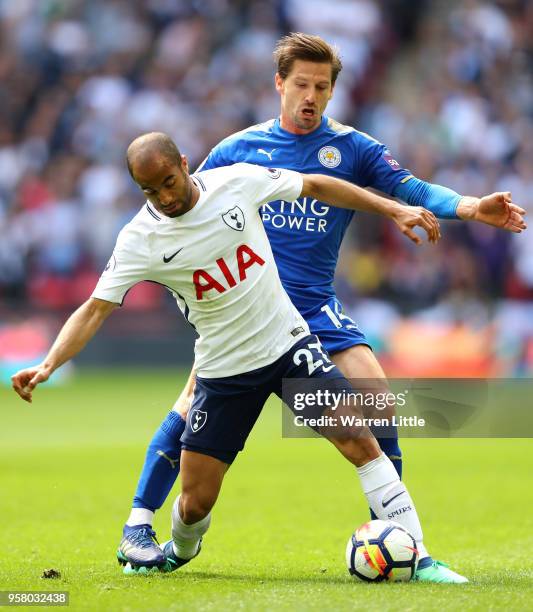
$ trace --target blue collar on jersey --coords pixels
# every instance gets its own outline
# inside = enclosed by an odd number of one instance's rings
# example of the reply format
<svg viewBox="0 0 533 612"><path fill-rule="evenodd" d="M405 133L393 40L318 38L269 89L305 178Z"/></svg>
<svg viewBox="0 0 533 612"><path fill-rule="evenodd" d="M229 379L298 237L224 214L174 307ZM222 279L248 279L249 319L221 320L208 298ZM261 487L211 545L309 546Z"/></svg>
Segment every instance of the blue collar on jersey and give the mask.
<svg viewBox="0 0 533 612"><path fill-rule="evenodd" d="M322 115L321 123L319 127L313 131L307 134L295 134L287 131L281 127L280 122L280 117L276 118L273 128L273 133L282 137L289 140L294 139L311 140L322 134L327 129L328 125L328 116Z"/></svg>

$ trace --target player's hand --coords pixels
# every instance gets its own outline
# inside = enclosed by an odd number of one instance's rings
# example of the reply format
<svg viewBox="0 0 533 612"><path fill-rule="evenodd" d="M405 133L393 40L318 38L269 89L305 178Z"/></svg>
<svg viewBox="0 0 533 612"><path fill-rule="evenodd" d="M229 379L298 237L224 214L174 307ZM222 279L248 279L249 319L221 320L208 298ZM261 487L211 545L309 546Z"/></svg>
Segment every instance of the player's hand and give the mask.
<svg viewBox="0 0 533 612"><path fill-rule="evenodd" d="M474 220L480 222L515 233L520 233L528 227L522 217L527 213L524 209L512 202L511 192L496 192L481 198L476 198L464 197L460 202L457 211L459 217L466 220Z"/></svg>
<svg viewBox="0 0 533 612"><path fill-rule="evenodd" d="M191 406L194 395L194 388L189 391L186 387L180 395L173 406L173 410L179 413L181 417L185 420L187 419L187 416Z"/></svg>
<svg viewBox="0 0 533 612"><path fill-rule="evenodd" d="M422 207L417 207L400 205L394 213L393 218L401 232L416 244L421 245L423 241L413 230L417 226L422 228L426 232L429 243L436 243L441 238L440 227L438 220L432 212Z"/></svg>
<svg viewBox="0 0 533 612"><path fill-rule="evenodd" d="M38 384L44 382L48 379L52 372L51 368L42 365L20 370L11 377L13 389L21 398L30 403L32 402L32 392Z"/></svg>

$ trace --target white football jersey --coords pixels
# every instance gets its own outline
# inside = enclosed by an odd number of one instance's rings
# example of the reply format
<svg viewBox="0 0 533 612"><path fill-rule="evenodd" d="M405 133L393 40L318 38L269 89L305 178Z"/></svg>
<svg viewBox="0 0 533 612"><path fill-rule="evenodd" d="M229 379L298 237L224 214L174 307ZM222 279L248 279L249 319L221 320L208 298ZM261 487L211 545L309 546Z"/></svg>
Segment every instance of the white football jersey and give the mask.
<svg viewBox="0 0 533 612"><path fill-rule="evenodd" d="M197 173L192 177L200 191L199 199L191 210L176 218L165 217L148 203L119 234L113 254L91 297L121 304L128 290L139 281L148 280L164 285L173 293L183 314L199 335L195 347L195 366L199 377L210 378L232 376L271 364L310 331L307 324L290 300L282 286L268 239L259 212L261 205L273 200L293 201L300 196L303 182L300 174L289 170L270 169L243 163Z"/></svg>

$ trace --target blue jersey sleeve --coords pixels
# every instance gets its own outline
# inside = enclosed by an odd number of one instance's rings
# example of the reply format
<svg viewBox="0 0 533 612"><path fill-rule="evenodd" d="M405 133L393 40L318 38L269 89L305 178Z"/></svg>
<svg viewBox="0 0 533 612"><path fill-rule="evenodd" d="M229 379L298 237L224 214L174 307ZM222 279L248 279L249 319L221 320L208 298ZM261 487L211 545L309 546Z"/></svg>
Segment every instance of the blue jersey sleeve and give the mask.
<svg viewBox="0 0 533 612"><path fill-rule="evenodd" d="M369 137L365 137L359 144L359 177L358 183L375 188L388 194L392 194L396 186L403 180L412 175L409 171L401 167L398 161L392 157L390 152L385 145Z"/></svg>
<svg viewBox="0 0 533 612"><path fill-rule="evenodd" d="M211 150L209 154L201 163L197 169L196 172L212 169L225 166L232 165L233 163L226 160L221 144L218 144Z"/></svg>
<svg viewBox="0 0 533 612"><path fill-rule="evenodd" d="M439 185L428 183L415 177L411 177L406 181L397 185L392 194L411 205L422 206L433 212L437 217L445 219L457 219L458 217L456 212L458 204L462 196L451 189Z"/></svg>

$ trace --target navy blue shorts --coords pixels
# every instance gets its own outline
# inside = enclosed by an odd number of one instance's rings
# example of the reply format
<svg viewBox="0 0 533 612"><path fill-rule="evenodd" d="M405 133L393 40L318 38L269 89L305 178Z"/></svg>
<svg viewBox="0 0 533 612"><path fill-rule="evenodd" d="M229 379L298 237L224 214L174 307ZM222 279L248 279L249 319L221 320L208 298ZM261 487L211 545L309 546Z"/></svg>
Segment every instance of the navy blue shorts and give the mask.
<svg viewBox="0 0 533 612"><path fill-rule="evenodd" d="M226 463L231 464L239 451L243 449L247 438L269 396L274 393L281 397L283 379L311 380L316 383L324 379L329 379L328 385L330 389L353 391L351 386L338 369L330 360L316 336L310 334L298 342L286 353L270 365L245 373L229 377L208 379L197 377L192 405L188 415L186 427L181 439L183 449L202 453L216 458ZM320 408L314 416L320 416L325 408ZM289 402L289 408L294 409Z"/></svg>
<svg viewBox="0 0 533 612"><path fill-rule="evenodd" d="M311 309L312 310L300 311L307 322L312 333L318 336L322 344L329 354L333 354L344 350L352 346L362 344L370 346L367 339L364 334L353 320L344 313L342 303L334 296L330 296Z"/></svg>

